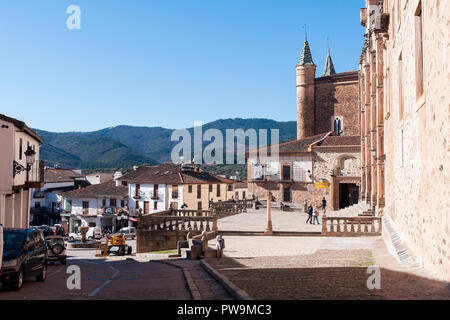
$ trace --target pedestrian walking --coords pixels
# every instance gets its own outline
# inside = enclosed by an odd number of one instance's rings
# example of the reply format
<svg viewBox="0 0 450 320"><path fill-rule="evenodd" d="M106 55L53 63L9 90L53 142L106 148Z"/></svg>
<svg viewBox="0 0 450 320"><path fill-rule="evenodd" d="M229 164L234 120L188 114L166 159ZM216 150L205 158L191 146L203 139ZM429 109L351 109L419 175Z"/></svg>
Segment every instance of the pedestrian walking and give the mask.
<svg viewBox="0 0 450 320"><path fill-rule="evenodd" d="M326 197L323 197L322 202L322 210L325 210L326 208L327 202L325 198Z"/></svg>
<svg viewBox="0 0 450 320"><path fill-rule="evenodd" d="M320 206L318 207L314 210L313 217L313 222L314 226L316 221L317 221L317 224L320 225L318 217L319 217L319 212Z"/></svg>
<svg viewBox="0 0 450 320"><path fill-rule="evenodd" d="M310 222L308 223L312 224L313 214L313 208L311 204L309 204L307 208L308 218L306 221L306 223Z"/></svg>

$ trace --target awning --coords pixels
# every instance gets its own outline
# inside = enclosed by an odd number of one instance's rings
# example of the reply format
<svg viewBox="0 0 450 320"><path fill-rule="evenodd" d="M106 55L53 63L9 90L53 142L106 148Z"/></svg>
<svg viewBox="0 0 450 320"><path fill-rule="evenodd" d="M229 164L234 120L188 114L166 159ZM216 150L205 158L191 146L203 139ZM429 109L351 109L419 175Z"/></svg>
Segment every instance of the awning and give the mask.
<svg viewBox="0 0 450 320"><path fill-rule="evenodd" d="M137 218L129 217L128 220L134 222L138 222L138 219Z"/></svg>

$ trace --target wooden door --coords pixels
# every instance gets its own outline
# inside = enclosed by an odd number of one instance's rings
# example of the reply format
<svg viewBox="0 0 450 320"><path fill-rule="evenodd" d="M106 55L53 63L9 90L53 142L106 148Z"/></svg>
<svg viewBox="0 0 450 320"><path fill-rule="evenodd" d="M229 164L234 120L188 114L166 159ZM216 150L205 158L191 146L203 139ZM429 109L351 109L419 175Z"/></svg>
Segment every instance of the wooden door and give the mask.
<svg viewBox="0 0 450 320"><path fill-rule="evenodd" d="M144 203L144 214L148 214L150 210L149 207L149 203L150 202L146 201Z"/></svg>

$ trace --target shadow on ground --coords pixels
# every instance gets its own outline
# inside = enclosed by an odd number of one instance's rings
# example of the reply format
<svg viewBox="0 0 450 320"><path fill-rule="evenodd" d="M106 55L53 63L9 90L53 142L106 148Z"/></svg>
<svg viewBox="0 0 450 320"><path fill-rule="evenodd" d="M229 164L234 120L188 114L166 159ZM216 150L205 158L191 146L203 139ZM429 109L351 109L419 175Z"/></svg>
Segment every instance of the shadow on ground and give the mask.
<svg viewBox="0 0 450 320"><path fill-rule="evenodd" d="M285 268L265 266L258 268L255 258L238 259L226 257L222 259L207 259L208 263L234 283L238 287L246 291L253 299L260 300L368 300L383 299L387 300L396 299L402 300L417 299L450 299L450 283L443 282L425 278L409 273L399 272L383 268L380 269L381 277L381 289L368 290L367 281L372 274L367 273L367 266L331 267L289 267ZM243 264L239 260L246 261L247 265ZM277 260L277 256L270 259Z"/></svg>

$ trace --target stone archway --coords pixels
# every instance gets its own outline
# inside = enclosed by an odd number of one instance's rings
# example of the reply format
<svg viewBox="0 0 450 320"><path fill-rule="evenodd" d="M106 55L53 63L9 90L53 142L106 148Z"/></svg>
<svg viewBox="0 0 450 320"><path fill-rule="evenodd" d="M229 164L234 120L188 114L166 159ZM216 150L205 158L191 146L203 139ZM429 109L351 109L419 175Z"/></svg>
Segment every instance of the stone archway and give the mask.
<svg viewBox="0 0 450 320"><path fill-rule="evenodd" d="M342 208L356 203L359 201L360 189L360 176L358 159L353 155L344 154L337 156L333 164L333 173L331 179L331 186L332 210L338 210Z"/></svg>

